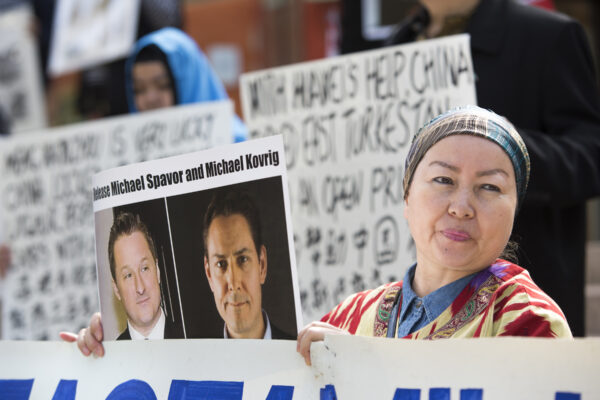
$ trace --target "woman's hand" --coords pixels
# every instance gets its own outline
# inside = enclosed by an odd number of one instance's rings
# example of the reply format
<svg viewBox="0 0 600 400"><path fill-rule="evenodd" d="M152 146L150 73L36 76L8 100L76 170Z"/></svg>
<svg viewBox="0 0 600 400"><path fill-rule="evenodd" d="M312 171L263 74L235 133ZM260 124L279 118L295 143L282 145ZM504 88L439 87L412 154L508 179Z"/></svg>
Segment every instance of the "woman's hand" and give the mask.
<svg viewBox="0 0 600 400"><path fill-rule="evenodd" d="M330 324L318 321L316 321L307 325L299 332L297 340L297 352L304 357L306 363L309 367L311 365L310 352L310 346L312 342L321 341L323 340L325 335L328 334L349 335L349 333Z"/></svg>
<svg viewBox="0 0 600 400"><path fill-rule="evenodd" d="M81 329L78 335L68 332L60 332L60 336L64 341L71 342L77 341L78 346L83 355L88 356L93 353L95 356L102 357L104 354L104 349L102 344L103 336L103 330L100 313L95 313L92 317L88 328Z"/></svg>

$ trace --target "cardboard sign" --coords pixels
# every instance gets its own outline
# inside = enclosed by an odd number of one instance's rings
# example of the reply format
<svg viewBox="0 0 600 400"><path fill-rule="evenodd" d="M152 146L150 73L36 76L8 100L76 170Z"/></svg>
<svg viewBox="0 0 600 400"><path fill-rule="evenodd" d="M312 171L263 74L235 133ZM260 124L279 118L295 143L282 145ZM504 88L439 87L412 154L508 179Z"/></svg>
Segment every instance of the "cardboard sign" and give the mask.
<svg viewBox="0 0 600 400"><path fill-rule="evenodd" d="M106 355L99 359L81 356L75 344L42 342L0 342L0 393L13 400L146 399L194 400L205 399L265 399L294 400L306 399L487 400L522 399L533 400L589 400L600 398L600 383L596 377L600 365L600 339L566 340L507 338L425 341L412 341L343 336L335 336L314 344L311 351L313 366L308 368L295 350L296 342L282 341L197 339L184 340L105 342Z"/></svg>
<svg viewBox="0 0 600 400"><path fill-rule="evenodd" d="M88 0L84 1L70 0L58 0L54 19L52 41L48 67L49 73L55 76L114 60L128 55L135 40L140 4L140 0L121 1L117 0Z"/></svg>
<svg viewBox="0 0 600 400"><path fill-rule="evenodd" d="M7 339L54 339L61 330L76 331L87 324L92 313L98 310L95 257L94 226L91 177L97 171L121 165L179 154L232 142L231 125L232 107L230 101L184 106L57 128L3 140L0 146L0 192L3 241L11 246L13 262L3 289L2 338Z"/></svg>
<svg viewBox="0 0 600 400"><path fill-rule="evenodd" d="M308 321L318 319L350 294L401 278L414 260L414 246L403 216L403 187L404 160L412 137L423 124L444 111L456 106L476 103L473 68L468 35L455 36L245 74L241 77L243 113L252 138L282 133L285 144L297 261L304 318Z"/></svg>
<svg viewBox="0 0 600 400"><path fill-rule="evenodd" d="M132 330L153 338L224 338L226 322L228 336L263 338L263 331L256 337L254 328L263 320L267 337L277 339L295 339L302 324L293 247L284 153L281 137L269 137L164 159L129 165L101 172L94 176L93 182L97 264L105 339L135 339ZM215 217L207 220L210 209Z"/></svg>
<svg viewBox="0 0 600 400"><path fill-rule="evenodd" d="M10 121L12 133L43 129L46 125L46 120L44 102L44 95L42 88L37 46L30 28L31 23L34 17L30 7L16 7L0 15L0 107L5 115Z"/></svg>

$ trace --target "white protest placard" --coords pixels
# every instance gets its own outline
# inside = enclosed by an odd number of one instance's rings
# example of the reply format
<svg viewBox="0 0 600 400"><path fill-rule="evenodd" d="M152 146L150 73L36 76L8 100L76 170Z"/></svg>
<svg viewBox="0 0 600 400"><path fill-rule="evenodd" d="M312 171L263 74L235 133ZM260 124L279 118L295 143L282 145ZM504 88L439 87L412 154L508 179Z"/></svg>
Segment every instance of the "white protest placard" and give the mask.
<svg viewBox="0 0 600 400"><path fill-rule="evenodd" d="M512 338L472 339L421 341L343 336L334 336L312 346L313 367L308 367L296 352L295 342L285 341L192 339L184 340L105 342L106 355L99 359L81 356L75 344L43 342L0 342L0 393L9 394L10 400L152 399L189 400L211 399L252 400L355 399L402 400L495 400L516 399L539 400L592 400L600 398L600 381L596 378L600 365L600 339L569 340Z"/></svg>
<svg viewBox="0 0 600 400"><path fill-rule="evenodd" d="M165 399L180 400L189 399L318 399L318 387L314 386L313 371L304 365L304 361L295 351L295 342L285 341L195 339L185 340L105 342L106 355L101 359L83 357L75 344L44 342L0 342L0 397L9 392L11 400L88 400Z"/></svg>
<svg viewBox="0 0 600 400"><path fill-rule="evenodd" d="M140 0L88 0L84 1L72 0L58 0L54 17L51 47L48 66L49 73L54 76L107 62L127 55L135 42L140 4Z"/></svg>
<svg viewBox="0 0 600 400"><path fill-rule="evenodd" d="M403 216L403 181L404 161L412 137L422 125L433 117L455 106L476 103L473 68L468 35L426 41L245 74L241 77L241 91L244 117L252 138L282 133L285 142L296 253L304 318L308 321L320 318L349 294L402 278L406 270L414 260L414 247Z"/></svg>
<svg viewBox="0 0 600 400"><path fill-rule="evenodd" d="M34 17L30 7L20 6L0 15L0 108L10 121L11 127L11 134L45 128L46 124L46 119L44 103L44 94L42 90L41 77L36 43L30 28Z"/></svg>
<svg viewBox="0 0 600 400"><path fill-rule="evenodd" d="M166 322L156 338L224 338L225 322L230 336L232 327L242 337L263 338L266 332L274 339L295 339L302 324L294 255L285 163L281 136L273 136L168 158L119 167L97 173L93 178L96 249L102 320L105 339L133 339L131 328L144 327L152 331L163 314ZM250 328L258 325L258 321L264 322L264 330L257 329L257 337ZM207 269L207 262L211 263L212 279ZM214 243L209 255L209 243Z"/></svg>
<svg viewBox="0 0 600 400"><path fill-rule="evenodd" d="M94 226L91 177L97 171L121 165L169 156L207 148L232 142L231 126L232 106L229 101L182 106L126 116L73 125L5 139L0 144L0 203L4 241L10 245L12 252L12 266L6 279L3 293L2 334L3 339L43 339L56 338L60 330L76 331L87 324L92 313L98 309L94 247Z"/></svg>
<svg viewBox="0 0 600 400"><path fill-rule="evenodd" d="M499 338L428 340L417 341L345 336L329 336L320 344L324 349L313 360L316 369L325 371L323 380L333 384L338 399L451 400L497 400L516 399L539 400L588 400L600 398L600 381L596 378L600 365L600 339L558 339L505 337Z"/></svg>

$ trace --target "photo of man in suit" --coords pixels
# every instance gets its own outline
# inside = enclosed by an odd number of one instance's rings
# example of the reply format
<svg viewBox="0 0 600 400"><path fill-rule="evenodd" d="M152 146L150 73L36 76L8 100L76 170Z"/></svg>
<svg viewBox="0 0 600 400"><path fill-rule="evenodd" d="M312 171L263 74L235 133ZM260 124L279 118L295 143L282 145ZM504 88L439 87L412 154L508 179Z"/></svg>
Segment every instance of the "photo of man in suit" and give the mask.
<svg viewBox="0 0 600 400"><path fill-rule="evenodd" d="M115 296L123 305L127 318L127 328L118 336L116 340L143 339L157 339L181 337L165 317L161 304L160 273L154 241L148 229L139 216L128 212L123 212L116 217L110 231L108 246L108 255L112 279L112 286Z"/></svg>
<svg viewBox="0 0 600 400"><path fill-rule="evenodd" d="M223 338L286 339L295 339L295 337L284 332L271 322L262 307L262 286L267 278L268 266L267 249L262 240L261 223L258 208L247 193L231 190L216 192L205 213L203 235L205 252L204 259L204 269L219 314L224 321Z"/></svg>

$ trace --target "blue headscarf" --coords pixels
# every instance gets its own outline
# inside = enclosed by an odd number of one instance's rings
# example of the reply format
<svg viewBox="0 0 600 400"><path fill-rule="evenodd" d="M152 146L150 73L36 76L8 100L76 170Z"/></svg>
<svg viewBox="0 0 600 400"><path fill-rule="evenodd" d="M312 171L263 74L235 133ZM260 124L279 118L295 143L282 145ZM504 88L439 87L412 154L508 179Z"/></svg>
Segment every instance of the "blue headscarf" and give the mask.
<svg viewBox="0 0 600 400"><path fill-rule="evenodd" d="M127 101L131 112L138 112L135 106L132 77L133 65L138 54L145 47L155 44L164 54L174 81L176 97L176 104L186 104L209 101L215 101L229 99L222 83L193 39L179 29L167 27L144 36L137 41L132 52L126 62L125 73ZM245 140L248 135L247 128L235 113L233 119L233 134L236 142Z"/></svg>

